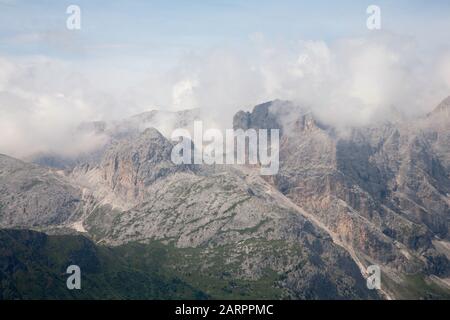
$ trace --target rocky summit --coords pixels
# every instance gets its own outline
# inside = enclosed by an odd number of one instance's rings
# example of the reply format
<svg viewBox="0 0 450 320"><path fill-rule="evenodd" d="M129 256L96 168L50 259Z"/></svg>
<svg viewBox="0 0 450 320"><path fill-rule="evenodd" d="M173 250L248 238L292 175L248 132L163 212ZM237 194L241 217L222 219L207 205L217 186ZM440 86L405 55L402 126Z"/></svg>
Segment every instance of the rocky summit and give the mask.
<svg viewBox="0 0 450 320"><path fill-rule="evenodd" d="M92 131L107 137L107 142L97 150L72 159L40 154L26 162L0 154L0 228L0 242L9 244L0 250L0 274L8 289L0 298L11 298L29 295L13 284L27 275L22 270L33 270L33 277L40 272L56 279L68 262L90 269L89 284L96 288L88 298L102 298L113 294L117 297L172 298L355 299L450 298L450 137L449 98L429 114L417 119L378 122L364 127L340 128L331 126L310 111L291 102L277 100L256 106L251 112L238 111L233 120L234 129L280 129L280 161L278 174L271 176L261 176L256 165L176 165L170 160L173 142L169 140L171 128L188 127L202 115L196 110L171 113L148 112L117 123L87 123L80 126L81 131ZM381 268L381 289L372 291L366 285L367 269L374 264ZM72 298L57 287L47 294L34 285L35 298ZM128 272L131 280L139 284L130 292L119 275ZM108 294L100 290L109 276L114 285Z"/></svg>

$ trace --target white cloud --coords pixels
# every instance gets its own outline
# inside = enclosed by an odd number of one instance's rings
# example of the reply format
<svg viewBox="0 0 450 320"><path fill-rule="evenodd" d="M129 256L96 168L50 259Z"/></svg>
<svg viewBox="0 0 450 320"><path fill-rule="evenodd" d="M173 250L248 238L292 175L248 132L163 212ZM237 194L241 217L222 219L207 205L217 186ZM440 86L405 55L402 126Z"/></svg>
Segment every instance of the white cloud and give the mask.
<svg viewBox="0 0 450 320"><path fill-rule="evenodd" d="M135 66L148 61L104 61L100 63L71 63L43 57L9 58L0 58L0 152L22 157L38 151L55 151L71 154L88 150L103 141L73 135L74 129L82 121L122 118L158 106L166 110L177 110L195 107L200 107L204 115L219 128L230 127L232 116L240 109L249 109L255 104L273 99L293 100L314 110L323 120L336 125L358 125L389 116L393 109L408 116L414 116L428 111L450 92L450 55L444 52L439 57L419 55L420 49L410 42L395 36L381 36L362 39L348 39L329 44L322 41L302 41L292 46L270 45L260 35L254 49L244 51L220 48L216 48L199 54L189 54L176 66L168 70L156 72L157 66L136 72L128 70L130 65Z"/></svg>
<svg viewBox="0 0 450 320"><path fill-rule="evenodd" d="M445 54L441 57L439 62L438 64L438 68L439 72L438 72L437 76L442 79L448 91L449 89L450 91L450 51L449 53Z"/></svg>
<svg viewBox="0 0 450 320"><path fill-rule="evenodd" d="M195 97L194 90L198 85L198 82L195 80L186 79L178 82L173 86L172 93L172 104L173 108L179 110L197 108L198 104Z"/></svg>

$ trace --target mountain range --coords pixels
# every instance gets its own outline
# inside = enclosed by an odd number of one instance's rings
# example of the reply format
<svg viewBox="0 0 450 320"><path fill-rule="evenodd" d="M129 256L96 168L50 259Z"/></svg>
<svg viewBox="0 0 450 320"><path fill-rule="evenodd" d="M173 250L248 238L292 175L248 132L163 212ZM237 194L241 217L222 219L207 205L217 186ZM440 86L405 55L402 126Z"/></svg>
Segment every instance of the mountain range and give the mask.
<svg viewBox="0 0 450 320"><path fill-rule="evenodd" d="M430 113L419 118L376 122L366 126L339 128L322 121L313 111L288 101L275 100L255 106L251 112L238 111L233 120L233 129L280 129L280 171L274 176L260 176L257 166L227 165L174 165L171 160L172 143L168 135L175 128L189 128L196 119L203 120L199 109L176 112L151 111L117 122L94 122L80 124L79 131L106 136L107 143L92 152L69 158L56 154L41 154L21 160L0 154L0 299L27 298L85 298L200 299L219 298L242 299L450 299L450 96ZM70 292L65 286L65 267L75 263L81 268L85 285L80 292ZM366 286L367 268L377 264L381 269L381 290L371 290Z"/></svg>

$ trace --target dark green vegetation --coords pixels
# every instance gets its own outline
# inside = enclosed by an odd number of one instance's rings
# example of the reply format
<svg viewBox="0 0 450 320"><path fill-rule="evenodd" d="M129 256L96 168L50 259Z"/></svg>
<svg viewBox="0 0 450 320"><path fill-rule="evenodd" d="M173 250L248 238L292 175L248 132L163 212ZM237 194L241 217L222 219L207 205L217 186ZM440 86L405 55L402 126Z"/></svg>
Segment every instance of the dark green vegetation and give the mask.
<svg viewBox="0 0 450 320"><path fill-rule="evenodd" d="M213 249L197 248L177 248L172 245L165 245L159 242L154 242L150 244L131 243L116 248L118 254L123 257L138 269L147 269L153 267L157 264L160 271L168 276L175 275L193 287L202 291L211 299L278 299L283 297L283 291L276 283L282 278L271 269L264 269L257 279L245 280L235 275L240 268L240 256L233 256L233 246L221 246Z"/></svg>
<svg viewBox="0 0 450 320"><path fill-rule="evenodd" d="M94 245L90 240L81 236L48 236L44 234L25 230L0 230L0 299L151 299L198 299L207 298L205 294L189 285L174 275L165 273L155 256L153 263L145 264L145 268L134 267L119 250ZM66 286L67 275L66 270L68 266L74 264L80 266L82 275L81 290L68 290Z"/></svg>
<svg viewBox="0 0 450 320"><path fill-rule="evenodd" d="M96 245L86 237L78 235L50 235L28 230L0 230L0 299L281 299L292 298L280 284L285 280L285 276L279 274L268 268L262 268L258 275L249 276L242 273L242 253L233 246L220 246L212 248L179 248L156 241L149 244L131 243L116 247ZM401 299L450 299L450 293L419 275L409 275L401 286L385 277L382 284ZM240 244L248 247L258 248L265 255L280 259L287 244L282 241L272 241L252 239ZM81 267L81 290L67 290L66 281L69 275L65 271L72 263ZM307 270L307 259L299 259L298 268ZM301 256L295 247L290 247L292 255ZM320 282L313 285L316 291L320 289ZM304 292L306 298L309 293Z"/></svg>
<svg viewBox="0 0 450 320"><path fill-rule="evenodd" d="M450 290L447 290L433 282L425 276L421 274L415 274L411 275L404 275L401 285L392 280L385 276L384 277L384 282L382 279L382 286L387 287L390 291L395 293L397 297L407 300L415 300L419 299L432 300L450 300Z"/></svg>
<svg viewBox="0 0 450 320"><path fill-rule="evenodd" d="M282 290L277 288L275 282L280 278L274 271L266 270L258 280L237 280L232 275L233 263L225 264L226 246L210 254L201 249L182 249L156 242L148 245L133 243L114 248L98 246L83 236L50 236L29 230L0 230L0 299L205 299L226 298L230 299L259 298L282 298ZM73 264L80 266L82 275L81 290L68 290L66 286L67 277L66 268ZM206 273L199 269L204 263L212 264Z"/></svg>

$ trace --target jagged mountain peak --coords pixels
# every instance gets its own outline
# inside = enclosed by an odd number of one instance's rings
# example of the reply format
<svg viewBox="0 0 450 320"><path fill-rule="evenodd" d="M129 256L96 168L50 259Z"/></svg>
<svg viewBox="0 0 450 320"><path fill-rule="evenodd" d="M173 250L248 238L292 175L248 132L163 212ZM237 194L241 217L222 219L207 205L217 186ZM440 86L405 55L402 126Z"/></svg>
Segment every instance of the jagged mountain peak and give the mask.
<svg viewBox="0 0 450 320"><path fill-rule="evenodd" d="M280 100L274 100L255 106L251 112L240 111L233 117L233 127L236 129L247 129L251 128L258 129L279 129L281 134L296 131L312 130L316 128L324 128L325 126L320 123L309 109L300 106L290 101Z"/></svg>
<svg viewBox="0 0 450 320"><path fill-rule="evenodd" d="M170 161L170 157L172 146L169 140L162 135L156 128L147 128L141 133L122 139L111 145L109 149L105 152L102 163L113 161L115 163L122 161L131 161L135 166L139 166L150 163L155 164L163 161L166 162Z"/></svg>
<svg viewBox="0 0 450 320"><path fill-rule="evenodd" d="M177 247L225 246L260 239L265 240L260 247L253 247L264 259L248 254L253 266L269 266L275 270L285 270L285 262L265 253L277 241L283 241L283 257L289 257L289 266L296 266L300 260L308 262L308 272L303 274L292 268L283 286L290 296L301 297L306 290L319 297L327 297L328 290L342 290L341 296L347 297L346 292L358 297L367 295L364 282L356 266L363 272L368 265L376 264L396 272L400 279L405 272L425 276L431 274L446 280L450 272L450 264L445 256L450 237L448 221L448 197L450 190L447 167L443 166L449 146L445 135L407 130L395 123L379 124L355 130L344 139L329 134L334 128L322 127L311 112L289 101L275 100L255 106L251 112L238 112L234 118L234 128L281 129L280 172L268 180L259 177L251 167L175 166L170 159L173 144L149 121L142 127L136 127L136 123L126 122L134 129L116 136L101 154L99 161L88 165L77 166L67 177L56 175L47 168L36 166L16 170L14 166L2 166L2 160L15 162L6 156L0 156L0 226L51 226L64 224L71 227L78 223L92 236L103 243L117 245L133 241L150 242L156 239L173 242ZM334 270L354 281L360 288L337 281ZM321 283L328 283L326 291L317 290L312 279L318 276ZM238 272L254 275L256 271L242 264ZM302 250L294 255L288 249L291 245ZM180 121L192 124L193 119L180 117ZM20 194L22 201L12 200L14 194ZM37 219L41 211L50 213ZM315 265L318 260L326 269ZM345 248L354 261L345 253L341 247ZM24 210L27 214L15 214ZM66 177L73 185L66 183Z"/></svg>
<svg viewBox="0 0 450 320"><path fill-rule="evenodd" d="M158 130L152 127L148 128L147 128L139 135L140 139L155 139L159 140L164 139L162 140L167 140Z"/></svg>

